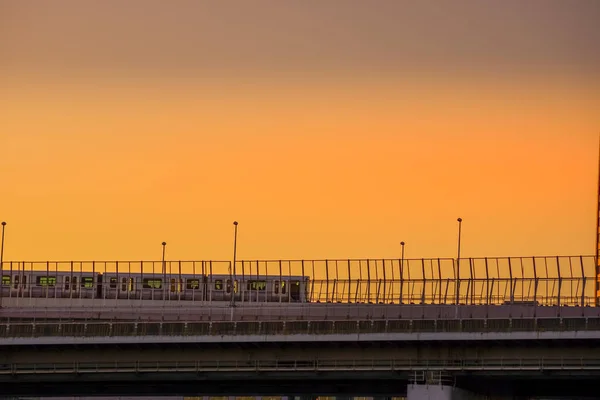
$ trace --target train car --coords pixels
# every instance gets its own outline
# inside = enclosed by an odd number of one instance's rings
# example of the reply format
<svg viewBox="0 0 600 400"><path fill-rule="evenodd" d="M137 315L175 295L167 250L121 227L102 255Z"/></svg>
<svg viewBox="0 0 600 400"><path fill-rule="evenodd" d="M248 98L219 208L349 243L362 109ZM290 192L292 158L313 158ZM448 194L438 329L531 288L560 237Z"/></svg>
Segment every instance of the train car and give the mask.
<svg viewBox="0 0 600 400"><path fill-rule="evenodd" d="M193 300L202 298L201 289L199 283L203 278L193 279L194 275L184 274L171 275L155 274L131 273L125 273L111 272L102 275L102 286L100 290L103 298L107 299L168 300ZM190 295L186 297L186 292L187 286L190 286ZM198 285L194 284L195 281Z"/></svg>
<svg viewBox="0 0 600 400"><path fill-rule="evenodd" d="M272 302L284 303L308 301L309 278L301 276L270 275L258 276L249 276L177 274L155 274L109 272L105 273L82 271L24 271L3 271L0 289L4 298L100 299L107 300L151 300L198 302L227 302L233 299L237 302L259 303Z"/></svg>
<svg viewBox="0 0 600 400"><path fill-rule="evenodd" d="M213 301L231 301L233 296L234 301L239 302L257 303L272 302L306 302L308 297L308 277L296 276L242 276L220 275L209 275L207 279L208 297Z"/></svg>
<svg viewBox="0 0 600 400"><path fill-rule="evenodd" d="M97 298L101 296L96 289L99 276L98 274L84 272L44 271L14 271L9 275L3 274L2 279L2 297L39 298Z"/></svg>

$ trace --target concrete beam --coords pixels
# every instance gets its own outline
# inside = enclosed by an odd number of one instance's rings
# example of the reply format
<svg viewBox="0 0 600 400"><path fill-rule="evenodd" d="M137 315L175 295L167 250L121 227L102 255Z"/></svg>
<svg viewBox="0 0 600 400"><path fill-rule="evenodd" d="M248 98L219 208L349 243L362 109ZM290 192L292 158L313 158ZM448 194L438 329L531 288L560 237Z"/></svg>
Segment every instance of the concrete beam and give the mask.
<svg viewBox="0 0 600 400"><path fill-rule="evenodd" d="M175 344L208 343L253 343L259 345L263 343L354 342L446 342L490 342L503 341L507 342L528 341L533 342L563 340L582 340L595 341L600 339L600 331L561 331L539 332L516 332L487 332L483 333L471 332L379 333L355 334L299 334L277 335L212 335L190 336L110 336L94 337L78 336L14 337L0 338L0 346L51 345L96 344L100 345L111 344L160 344L171 343Z"/></svg>

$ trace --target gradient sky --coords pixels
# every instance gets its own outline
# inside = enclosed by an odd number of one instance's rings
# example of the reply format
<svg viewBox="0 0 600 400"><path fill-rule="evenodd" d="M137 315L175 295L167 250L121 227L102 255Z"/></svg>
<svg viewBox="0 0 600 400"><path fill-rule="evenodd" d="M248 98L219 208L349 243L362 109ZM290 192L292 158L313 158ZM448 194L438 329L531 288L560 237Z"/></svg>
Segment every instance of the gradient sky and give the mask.
<svg viewBox="0 0 600 400"><path fill-rule="evenodd" d="M406 257L453 257L456 251L457 217L463 217L463 256L590 254L594 251L600 105L600 4L597 0L413 1L316 1L113 1L57 0L50 2L0 0L0 219L7 221L5 260L158 259L165 239L169 259L231 259L234 219L239 221L238 259L399 257L401 240L406 241Z"/></svg>

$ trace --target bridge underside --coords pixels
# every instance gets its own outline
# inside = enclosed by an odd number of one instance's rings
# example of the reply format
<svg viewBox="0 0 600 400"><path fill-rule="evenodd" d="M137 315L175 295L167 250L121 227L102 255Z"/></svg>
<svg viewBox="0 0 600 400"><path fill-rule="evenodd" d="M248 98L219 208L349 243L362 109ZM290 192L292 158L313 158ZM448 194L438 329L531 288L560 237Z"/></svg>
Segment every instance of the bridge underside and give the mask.
<svg viewBox="0 0 600 400"><path fill-rule="evenodd" d="M2 381L2 392L3 396L124 396L128 395L211 396L286 395L307 396L323 395L336 396L405 396L412 378L405 373L321 372L289 375L285 373L212 373L208 374L164 373L84 375L58 374L44 378L36 374ZM574 377L567 373L549 373L526 376L490 376L486 374L459 374L455 376L456 386L474 393L479 397L498 398L597 398L598 374Z"/></svg>
<svg viewBox="0 0 600 400"><path fill-rule="evenodd" d="M206 395L285 395L308 396L320 395L343 396L406 396L408 384L454 385L482 396L494 398L534 397L595 398L600 374L599 340L582 340L543 341L435 342L422 341L356 342L228 343L161 344L29 345L3 347L0 356L0 393L5 396L45 396ZM451 396L448 400L464 398Z"/></svg>

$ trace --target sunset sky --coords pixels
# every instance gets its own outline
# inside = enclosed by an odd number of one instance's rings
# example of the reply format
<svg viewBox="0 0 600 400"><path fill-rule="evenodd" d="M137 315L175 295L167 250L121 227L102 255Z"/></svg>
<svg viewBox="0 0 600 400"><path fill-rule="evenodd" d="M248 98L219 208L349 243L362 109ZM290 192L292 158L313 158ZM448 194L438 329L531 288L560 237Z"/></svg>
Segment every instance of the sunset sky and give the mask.
<svg viewBox="0 0 600 400"><path fill-rule="evenodd" d="M462 256L576 255L594 253L600 110L600 2L596 0L414 1L393 0L117 1L58 0L52 1L0 0L0 220L7 221L4 260L160 259L162 241L166 241L168 259L232 259L233 220L239 221L238 259L400 257L400 240L405 240L407 258L456 256L457 217L463 217Z"/></svg>

